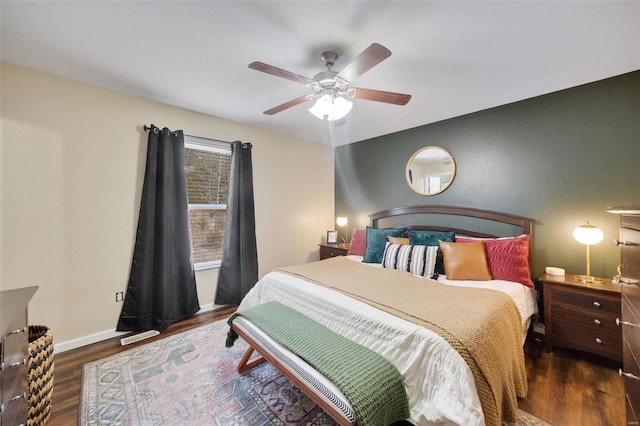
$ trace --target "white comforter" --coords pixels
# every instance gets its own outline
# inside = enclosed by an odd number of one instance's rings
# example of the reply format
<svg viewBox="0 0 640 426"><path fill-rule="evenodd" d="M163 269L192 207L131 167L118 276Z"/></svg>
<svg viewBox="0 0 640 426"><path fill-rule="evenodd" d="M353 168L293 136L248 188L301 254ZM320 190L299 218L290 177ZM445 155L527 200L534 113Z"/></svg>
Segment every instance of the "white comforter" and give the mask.
<svg viewBox="0 0 640 426"><path fill-rule="evenodd" d="M277 301L295 309L336 332L380 354L390 360L402 374L409 401L412 423L419 425L448 424L465 425L484 425L484 418L471 371L460 355L440 336L424 328L334 291L284 273L275 271L268 274L256 284L243 300L238 311L269 301ZM512 297L521 314L524 325L536 310L535 292L520 284L503 281L496 281L476 283L469 281L449 281L442 277L438 281L452 285L489 287L506 293ZM356 261L362 258L352 257Z"/></svg>

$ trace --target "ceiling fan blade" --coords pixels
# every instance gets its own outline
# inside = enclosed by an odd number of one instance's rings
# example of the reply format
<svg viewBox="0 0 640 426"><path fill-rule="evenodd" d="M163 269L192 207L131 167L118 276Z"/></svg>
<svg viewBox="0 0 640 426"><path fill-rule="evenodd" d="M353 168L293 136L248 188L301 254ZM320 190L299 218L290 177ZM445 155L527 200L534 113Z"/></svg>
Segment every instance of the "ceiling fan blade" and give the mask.
<svg viewBox="0 0 640 426"><path fill-rule="evenodd" d="M406 105L411 98L411 95L370 89L356 88L350 88L347 95L353 98L373 101L401 105Z"/></svg>
<svg viewBox="0 0 640 426"><path fill-rule="evenodd" d="M263 112L267 115L272 115L305 102L312 99L314 97L311 95L306 95L289 101Z"/></svg>
<svg viewBox="0 0 640 426"><path fill-rule="evenodd" d="M350 62L343 70L338 73L336 77L343 79L350 82L390 56L391 56L391 51L379 44L373 43L359 55Z"/></svg>
<svg viewBox="0 0 640 426"><path fill-rule="evenodd" d="M262 62L253 62L248 65L248 68L263 72L276 76L291 80L303 84L309 84L314 82L314 80L310 78L282 69L277 67L266 64Z"/></svg>

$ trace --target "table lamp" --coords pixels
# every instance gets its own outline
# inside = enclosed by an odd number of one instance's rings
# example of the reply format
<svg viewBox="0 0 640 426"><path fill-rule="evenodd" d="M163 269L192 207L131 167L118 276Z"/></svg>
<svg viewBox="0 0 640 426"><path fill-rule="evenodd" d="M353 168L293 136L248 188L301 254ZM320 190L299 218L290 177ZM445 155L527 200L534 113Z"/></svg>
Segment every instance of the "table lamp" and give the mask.
<svg viewBox="0 0 640 426"><path fill-rule="evenodd" d="M345 216L340 216L336 218L336 224L341 227L345 227L345 235L342 239L344 243L348 243L347 227L346 227L348 223L348 218Z"/></svg>
<svg viewBox="0 0 640 426"><path fill-rule="evenodd" d="M596 244L601 242L603 238L603 232L597 227L588 222L574 229L573 234L574 239L579 242L586 245L586 263L587 267L586 271L586 275L576 275L576 279L583 282L601 282L604 280L591 276L590 268L590 245Z"/></svg>

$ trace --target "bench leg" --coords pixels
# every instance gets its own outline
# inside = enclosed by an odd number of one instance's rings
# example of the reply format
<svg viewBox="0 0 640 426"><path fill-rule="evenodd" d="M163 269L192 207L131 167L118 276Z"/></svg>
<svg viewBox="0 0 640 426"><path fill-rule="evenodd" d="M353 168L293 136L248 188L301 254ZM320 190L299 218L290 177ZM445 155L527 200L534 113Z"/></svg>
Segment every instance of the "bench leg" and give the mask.
<svg viewBox="0 0 640 426"><path fill-rule="evenodd" d="M261 357L249 362L249 359L254 352L254 348L250 346L247 351L242 358L238 366L238 372L241 374L255 367L256 366L266 362L266 359L261 356Z"/></svg>

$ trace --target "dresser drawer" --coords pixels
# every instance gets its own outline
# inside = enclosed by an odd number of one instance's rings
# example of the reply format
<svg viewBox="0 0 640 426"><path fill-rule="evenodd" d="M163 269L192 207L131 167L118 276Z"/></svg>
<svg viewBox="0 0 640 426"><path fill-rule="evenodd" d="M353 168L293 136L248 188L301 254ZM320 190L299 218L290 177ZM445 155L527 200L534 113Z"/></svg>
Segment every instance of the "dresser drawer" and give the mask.
<svg viewBox="0 0 640 426"><path fill-rule="evenodd" d="M621 274L623 277L637 280L640 279L640 230L625 227L624 224L620 231L621 265ZM636 218L639 223L640 219Z"/></svg>
<svg viewBox="0 0 640 426"><path fill-rule="evenodd" d="M620 336L621 332L620 327L616 324L616 320L620 315L608 312L582 308L572 305L552 303L553 318L584 327L596 333L603 333L615 336Z"/></svg>
<svg viewBox="0 0 640 426"><path fill-rule="evenodd" d="M27 381L28 375L27 366L25 362L24 364L16 365L4 370L3 372L2 389L2 399L5 404L16 397L23 394L27 389L28 385Z"/></svg>
<svg viewBox="0 0 640 426"><path fill-rule="evenodd" d="M18 347L12 354L7 354L5 351L5 356L3 357L2 370L2 394L4 399L7 392L22 375L26 374L27 356L27 349L28 341L25 335L21 335L19 340L11 339L18 343L22 344L22 347Z"/></svg>
<svg viewBox="0 0 640 426"><path fill-rule="evenodd" d="M621 346L622 348L622 338L620 334L616 336L608 333L600 332L590 329L568 322L554 319L552 322L554 344L588 352L617 360L622 362Z"/></svg>
<svg viewBox="0 0 640 426"><path fill-rule="evenodd" d="M26 422L28 412L27 408L28 396L25 390L20 393L11 392L11 397L7 397L3 404L0 421L2 426L7 425L13 426L16 425L24 425Z"/></svg>
<svg viewBox="0 0 640 426"><path fill-rule="evenodd" d="M634 354L634 359L640 362L640 315L629 302L626 298L623 298L622 305L622 320L634 325L621 324L620 327L625 339L631 342L631 348Z"/></svg>
<svg viewBox="0 0 640 426"><path fill-rule="evenodd" d="M627 424L630 425L636 425L640 424L640 414L636 416L632 401L629 399L630 397L628 393L626 395L626 408Z"/></svg>
<svg viewBox="0 0 640 426"><path fill-rule="evenodd" d="M626 398L627 416L627 420L633 419L637 419L640 414L640 381L629 377L624 377ZM633 343L625 339L624 346L624 363L623 370L628 373L634 374L635 376L640 377L640 367L637 362L633 362L633 357L638 355L631 348L632 344Z"/></svg>
<svg viewBox="0 0 640 426"><path fill-rule="evenodd" d="M21 332L5 336L2 343L3 349L3 362L6 364L16 363L17 359L26 357L27 353L28 335L28 331Z"/></svg>
<svg viewBox="0 0 640 426"><path fill-rule="evenodd" d="M320 245L320 259L326 259L332 257L340 256L344 256L347 254L348 250L347 248L335 247L326 246L322 245L321 247Z"/></svg>
<svg viewBox="0 0 640 426"><path fill-rule="evenodd" d="M640 215L622 215L621 218L621 227L630 229L640 231Z"/></svg>
<svg viewBox="0 0 640 426"><path fill-rule="evenodd" d="M616 297L608 296L602 293L584 291L568 290L561 288L551 287L552 294L551 296L554 304L562 303L585 309L591 309L591 310L611 313L618 316L620 315L620 298Z"/></svg>
<svg viewBox="0 0 640 426"><path fill-rule="evenodd" d="M631 372L636 371L636 375L640 376L640 365L640 316L633 310L630 307L627 300L623 300L622 308L623 314L622 320L629 324L622 323L620 326L622 333L624 342L625 350L629 356L625 359L624 366L624 370ZM640 403L640 391L637 395L639 405ZM640 381L636 381L639 387L640 385Z"/></svg>
<svg viewBox="0 0 640 426"><path fill-rule="evenodd" d="M26 311L22 311L10 325L2 338L3 356L3 362L5 365L15 363L27 357L28 336L27 317Z"/></svg>

